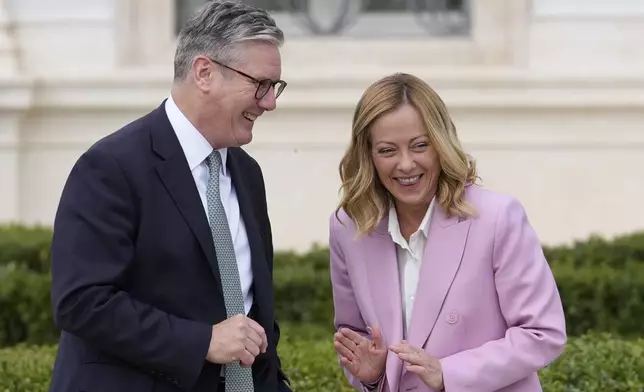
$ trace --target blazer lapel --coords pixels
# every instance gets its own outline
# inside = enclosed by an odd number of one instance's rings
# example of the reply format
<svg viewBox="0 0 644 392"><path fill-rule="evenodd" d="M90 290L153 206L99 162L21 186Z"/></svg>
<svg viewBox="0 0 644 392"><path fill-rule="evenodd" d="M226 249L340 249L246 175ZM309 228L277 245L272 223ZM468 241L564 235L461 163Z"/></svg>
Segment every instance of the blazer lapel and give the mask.
<svg viewBox="0 0 644 392"><path fill-rule="evenodd" d="M437 320L447 294L460 266L471 221L468 219L459 221L458 217L448 218L442 208L437 204L430 225L427 243L424 253L416 296L409 328L409 344L418 348L423 348Z"/></svg>
<svg viewBox="0 0 644 392"><path fill-rule="evenodd" d="M213 268L217 263L214 245L208 221L200 198L186 159L180 144L168 119L163 104L151 116L154 122L151 126L152 144L155 151L163 160L155 167L162 182L199 243L210 266L219 292L223 295L220 276L217 268Z"/></svg>
<svg viewBox="0 0 644 392"><path fill-rule="evenodd" d="M251 252L251 261L253 276L254 300L257 304L264 319L269 320L273 319L272 308L265 301L271 298L272 289L270 285L271 279L267 263L265 259L265 253L259 226L255 217L255 212L249 188L253 184L248 184L249 174L244 175L240 161L239 150L235 148L229 148L228 153L227 166L230 171L233 185L238 199L241 217L245 225Z"/></svg>
<svg viewBox="0 0 644 392"><path fill-rule="evenodd" d="M387 345L400 343L403 337L403 321L398 267L396 250L396 246L387 231L389 218L385 217L365 243L365 259L364 264L368 278L371 298L378 319L381 323L380 327ZM386 370L390 391L397 390L397 385L402 367L402 364L395 355L388 355L386 366Z"/></svg>

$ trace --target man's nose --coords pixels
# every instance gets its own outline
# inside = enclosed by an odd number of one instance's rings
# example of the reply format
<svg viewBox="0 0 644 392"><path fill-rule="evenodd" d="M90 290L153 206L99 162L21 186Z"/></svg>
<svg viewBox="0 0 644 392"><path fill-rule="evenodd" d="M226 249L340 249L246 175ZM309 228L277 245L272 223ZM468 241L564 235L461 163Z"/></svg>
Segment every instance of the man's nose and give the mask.
<svg viewBox="0 0 644 392"><path fill-rule="evenodd" d="M259 100L258 105L263 109L267 111L271 111L275 109L276 107L276 99L274 91L274 90L271 86L271 88L266 95Z"/></svg>

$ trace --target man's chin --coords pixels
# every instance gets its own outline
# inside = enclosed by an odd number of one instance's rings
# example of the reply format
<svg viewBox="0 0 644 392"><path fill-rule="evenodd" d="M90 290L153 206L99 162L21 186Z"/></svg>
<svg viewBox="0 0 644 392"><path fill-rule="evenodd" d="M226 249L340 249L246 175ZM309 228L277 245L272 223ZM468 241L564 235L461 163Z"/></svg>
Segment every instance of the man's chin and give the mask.
<svg viewBox="0 0 644 392"><path fill-rule="evenodd" d="M235 139L238 145L238 146L242 146L248 144L252 141L253 136L251 131L246 131L242 133L238 133L235 135Z"/></svg>

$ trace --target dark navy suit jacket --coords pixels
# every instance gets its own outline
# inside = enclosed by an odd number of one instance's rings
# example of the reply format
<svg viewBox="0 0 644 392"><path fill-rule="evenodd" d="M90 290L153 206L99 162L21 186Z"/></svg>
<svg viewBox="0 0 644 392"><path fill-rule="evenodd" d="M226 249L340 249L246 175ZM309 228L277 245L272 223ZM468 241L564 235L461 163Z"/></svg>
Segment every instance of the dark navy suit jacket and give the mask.
<svg viewBox="0 0 644 392"><path fill-rule="evenodd" d="M211 326L226 319L220 276L216 267L215 251L206 215L185 156L162 105L152 112L99 141L80 157L74 166L65 185L55 219L52 249L52 300L55 319L62 332L50 387L51 392L168 392L175 391L216 392L222 367L205 361L211 338ZM227 163L237 194L251 249L256 320L266 329L269 346L266 354L260 354L252 367L256 391L289 391L276 351L280 329L275 321L272 282L273 245L262 173L256 161L240 148L229 148Z"/></svg>

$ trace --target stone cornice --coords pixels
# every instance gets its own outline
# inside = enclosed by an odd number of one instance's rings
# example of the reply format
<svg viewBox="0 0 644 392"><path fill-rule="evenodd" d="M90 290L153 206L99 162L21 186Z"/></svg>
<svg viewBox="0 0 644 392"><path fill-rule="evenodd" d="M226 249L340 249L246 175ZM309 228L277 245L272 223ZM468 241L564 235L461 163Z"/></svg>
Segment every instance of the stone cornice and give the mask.
<svg viewBox="0 0 644 392"><path fill-rule="evenodd" d="M615 109L644 108L644 74L585 75L581 74L537 74L509 69L482 70L408 69L403 71L417 75L428 81L439 93L451 109L502 109L515 108L530 109L611 108ZM134 110L152 108L168 95L171 84L171 72L160 70L126 70L98 76L55 75L34 79L25 77L0 79L0 110L41 109L104 110L130 109ZM281 109L315 110L320 109L352 109L367 86L381 76L392 73L392 69L362 69L357 72L341 74L319 71L295 72L285 69L283 75L290 84L278 103Z"/></svg>
<svg viewBox="0 0 644 392"><path fill-rule="evenodd" d="M0 113L6 111L24 111L30 109L34 104L33 98L34 88L33 81L28 78L12 76L0 76Z"/></svg>

